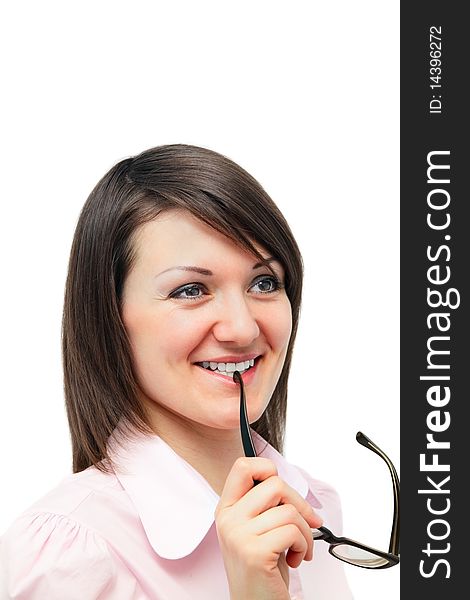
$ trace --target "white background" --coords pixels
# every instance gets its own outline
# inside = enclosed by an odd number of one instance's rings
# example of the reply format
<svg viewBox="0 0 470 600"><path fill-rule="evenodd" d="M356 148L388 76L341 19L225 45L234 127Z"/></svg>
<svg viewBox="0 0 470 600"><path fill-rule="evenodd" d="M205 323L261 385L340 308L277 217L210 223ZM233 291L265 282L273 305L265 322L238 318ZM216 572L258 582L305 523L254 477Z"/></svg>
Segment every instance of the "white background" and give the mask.
<svg viewBox="0 0 470 600"><path fill-rule="evenodd" d="M60 346L61 310L69 249L79 212L94 184L118 160L163 143L193 143L227 154L258 179L283 211L299 243L305 262L305 293L290 385L286 458L336 486L343 500L344 534L381 548L387 548L392 512L392 489L385 463L355 442L355 431L362 430L388 453L399 469L399 3L390 1L282 2L270 1L68 2L11 2L0 18L1 54L8 58L2 81L1 305L2 332L0 456L2 480L0 531L23 509L58 482L70 469L71 459L63 401ZM399 567L377 573L345 566L356 600L399 598Z"/></svg>

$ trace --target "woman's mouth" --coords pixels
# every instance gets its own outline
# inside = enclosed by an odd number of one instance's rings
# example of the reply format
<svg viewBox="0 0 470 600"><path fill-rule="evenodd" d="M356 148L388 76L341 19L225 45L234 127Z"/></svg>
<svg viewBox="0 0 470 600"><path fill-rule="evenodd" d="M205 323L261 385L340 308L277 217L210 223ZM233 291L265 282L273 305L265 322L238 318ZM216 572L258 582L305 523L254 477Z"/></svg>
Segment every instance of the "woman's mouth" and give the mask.
<svg viewBox="0 0 470 600"><path fill-rule="evenodd" d="M221 362L205 361L194 363L197 366L208 372L208 374L221 376L233 380L233 374L236 370L243 376L244 374L254 372L256 368L258 361L261 357L261 355L258 357L244 361L238 362Z"/></svg>

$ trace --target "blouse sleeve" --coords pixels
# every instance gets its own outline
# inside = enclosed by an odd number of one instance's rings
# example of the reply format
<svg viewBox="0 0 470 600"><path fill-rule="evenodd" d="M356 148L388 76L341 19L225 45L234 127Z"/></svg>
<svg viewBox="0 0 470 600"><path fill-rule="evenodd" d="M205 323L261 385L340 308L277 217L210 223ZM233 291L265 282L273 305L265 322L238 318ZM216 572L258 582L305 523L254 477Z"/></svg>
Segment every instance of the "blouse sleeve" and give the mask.
<svg viewBox="0 0 470 600"><path fill-rule="evenodd" d="M343 562L328 554L328 545L320 541L314 543L314 557L312 562L302 562L298 569L301 578L305 599L314 598L318 600L328 599L341 600L353 600L353 596L347 580ZM307 500L313 496L321 502L322 508L319 513L324 519L324 524L338 536L342 535L343 526L340 497L334 488L327 483L313 478L303 469L297 467L302 473L308 482L310 491Z"/></svg>
<svg viewBox="0 0 470 600"><path fill-rule="evenodd" d="M17 519L1 539L0 550L0 600L94 600L98 598L102 600L135 599L143 597L137 589L137 583L128 572L124 571L104 539L94 532L64 516L48 513L27 514Z"/></svg>

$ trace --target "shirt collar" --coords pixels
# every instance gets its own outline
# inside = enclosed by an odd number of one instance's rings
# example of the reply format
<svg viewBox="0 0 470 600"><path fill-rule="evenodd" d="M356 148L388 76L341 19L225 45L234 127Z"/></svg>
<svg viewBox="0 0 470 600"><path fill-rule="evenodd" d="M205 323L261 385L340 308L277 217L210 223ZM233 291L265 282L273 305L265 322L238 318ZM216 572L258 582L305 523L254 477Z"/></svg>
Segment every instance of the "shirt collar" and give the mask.
<svg viewBox="0 0 470 600"><path fill-rule="evenodd" d="M178 559L191 554L204 538L214 522L214 513L220 498L203 477L187 462L178 455L169 445L156 435L137 434L130 440L118 443L111 437L110 452L116 476L132 501L138 513L150 543L159 556L168 559ZM307 480L295 466L289 464L282 455L253 430L251 430L253 440L258 455L271 459L276 465L279 476L293 488L315 508L322 507Z"/></svg>

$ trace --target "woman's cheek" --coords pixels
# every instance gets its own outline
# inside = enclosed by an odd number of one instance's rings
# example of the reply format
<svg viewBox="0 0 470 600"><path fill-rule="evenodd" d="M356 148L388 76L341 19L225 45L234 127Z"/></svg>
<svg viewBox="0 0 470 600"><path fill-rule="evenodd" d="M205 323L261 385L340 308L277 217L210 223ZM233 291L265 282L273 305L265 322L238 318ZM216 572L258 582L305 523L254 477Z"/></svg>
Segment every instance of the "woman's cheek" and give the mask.
<svg viewBox="0 0 470 600"><path fill-rule="evenodd" d="M271 323L270 328L272 335L274 345L278 348L287 347L292 331L292 313L290 301L287 296L286 296L283 302L278 304L275 313L270 315Z"/></svg>

